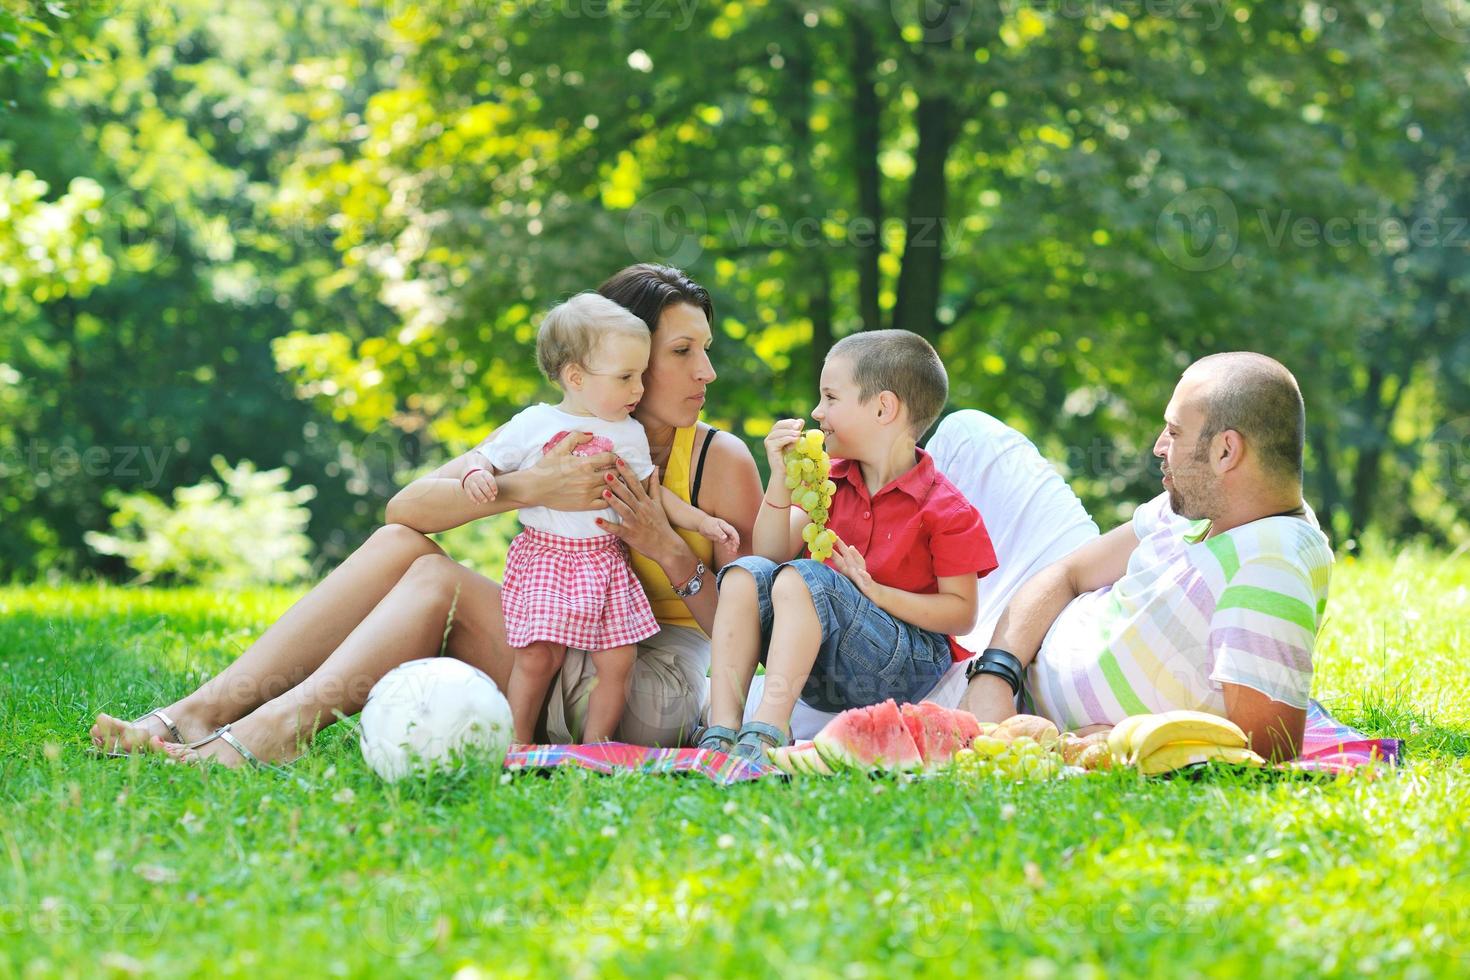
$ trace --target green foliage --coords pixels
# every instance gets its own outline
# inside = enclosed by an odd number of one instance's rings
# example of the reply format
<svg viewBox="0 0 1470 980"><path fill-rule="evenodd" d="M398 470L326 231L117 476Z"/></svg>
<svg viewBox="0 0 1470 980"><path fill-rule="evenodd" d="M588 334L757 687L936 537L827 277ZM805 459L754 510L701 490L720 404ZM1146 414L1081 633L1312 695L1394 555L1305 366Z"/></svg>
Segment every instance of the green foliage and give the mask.
<svg viewBox="0 0 1470 980"><path fill-rule="evenodd" d="M932 338L951 370L951 406L990 410L1035 438L1104 521L1159 489L1149 448L1178 369L1205 352L1248 347L1281 357L1301 378L1309 406L1308 497L1344 544L1375 523L1388 537L1470 541L1470 336L1457 317L1470 282L1466 37L1449 5L1227 1L1213 4L738 3L373 4L123 0L119 4L6 4L0 43L0 170L10 207L0 226L0 576L100 567L81 535L106 527L105 490L165 492L208 476L210 454L286 466L318 488L311 534L325 557L343 557L379 520L383 498L426 463L462 449L546 391L530 353L538 313L632 260L680 263L714 292L717 381L706 418L756 444L774 417L810 411L821 359L833 340L858 329L901 325ZM28 461L87 451L149 453L163 462L154 483L115 468L83 482Z"/></svg>
<svg viewBox="0 0 1470 980"><path fill-rule="evenodd" d="M115 533L87 532L86 543L99 553L123 558L141 582L166 582L236 588L254 585L290 584L304 579L311 570L312 541L305 533L311 514L304 505L317 494L313 486L286 489L291 473L285 468L259 472L249 460L230 467L221 456L211 460L220 480L174 489L171 505L149 493L108 493L108 504L116 509L109 521Z"/></svg>
<svg viewBox="0 0 1470 980"><path fill-rule="evenodd" d="M1463 976L1470 952L1470 842L1458 830L1470 805L1470 707L1462 657L1470 611L1470 564L1421 553L1410 560L1345 562L1337 567L1315 693L1370 735L1407 738L1408 766L1379 781L1140 780L1130 775L981 787L939 778L904 782L850 777L718 788L697 777L614 778L577 773L386 786L370 774L345 723L324 731L289 780L238 772L200 773L152 761L87 758L85 730L97 710L134 716L179 697L229 662L298 598L297 592L86 588L0 588L0 832L11 857L0 865L1 973L259 976L261 972L401 973L474 976L828 975L1037 976Z"/></svg>

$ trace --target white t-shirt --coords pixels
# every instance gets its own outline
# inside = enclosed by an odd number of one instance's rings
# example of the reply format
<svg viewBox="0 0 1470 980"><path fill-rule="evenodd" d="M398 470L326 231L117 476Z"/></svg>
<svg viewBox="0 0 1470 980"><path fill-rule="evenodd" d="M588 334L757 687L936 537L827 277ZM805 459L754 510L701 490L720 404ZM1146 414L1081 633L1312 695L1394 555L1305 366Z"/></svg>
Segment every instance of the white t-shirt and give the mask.
<svg viewBox="0 0 1470 980"><path fill-rule="evenodd" d="M650 449L643 426L631 417L619 422L609 422L598 417L573 415L547 403L539 403L522 411L494 432L477 448L499 472L513 472L531 467L567 433L573 431L593 433L595 438L573 449L574 455L588 456L610 451L617 453L627 464L639 480L645 480L653 471ZM569 538L593 538L610 536L595 524L598 517L609 523L621 523L612 508L588 511L556 511L543 507L530 507L519 510L518 517L524 526Z"/></svg>

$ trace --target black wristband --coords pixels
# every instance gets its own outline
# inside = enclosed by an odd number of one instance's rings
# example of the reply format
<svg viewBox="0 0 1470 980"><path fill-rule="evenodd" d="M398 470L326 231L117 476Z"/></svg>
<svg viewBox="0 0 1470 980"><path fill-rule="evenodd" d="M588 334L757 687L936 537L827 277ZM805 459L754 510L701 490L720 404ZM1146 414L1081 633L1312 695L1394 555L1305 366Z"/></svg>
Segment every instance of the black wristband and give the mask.
<svg viewBox="0 0 1470 980"><path fill-rule="evenodd" d="M981 674L992 674L1005 680L1011 688L1014 696L1020 693L1024 669L1018 658L1009 652L999 648L989 648L974 659L967 669L967 679L971 680Z"/></svg>

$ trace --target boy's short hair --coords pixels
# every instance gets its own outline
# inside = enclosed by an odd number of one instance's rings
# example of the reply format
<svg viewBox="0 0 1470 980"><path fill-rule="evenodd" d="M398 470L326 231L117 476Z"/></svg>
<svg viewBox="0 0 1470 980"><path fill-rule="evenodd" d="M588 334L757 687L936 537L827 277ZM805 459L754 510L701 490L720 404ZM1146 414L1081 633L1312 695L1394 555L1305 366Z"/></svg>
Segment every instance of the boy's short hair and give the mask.
<svg viewBox="0 0 1470 980"><path fill-rule="evenodd" d="M604 338L617 334L650 339L647 325L639 318L615 302L591 291L578 294L549 310L539 325L536 348L538 364L545 378L559 386L561 371L570 364L577 364L585 368Z"/></svg>
<svg viewBox="0 0 1470 980"><path fill-rule="evenodd" d="M923 337L904 329L862 331L842 338L828 351L827 360L840 355L851 362L853 380L859 388L860 401L865 403L884 390L891 391L908 410L916 443L940 415L947 401L948 391L947 373L937 352Z"/></svg>

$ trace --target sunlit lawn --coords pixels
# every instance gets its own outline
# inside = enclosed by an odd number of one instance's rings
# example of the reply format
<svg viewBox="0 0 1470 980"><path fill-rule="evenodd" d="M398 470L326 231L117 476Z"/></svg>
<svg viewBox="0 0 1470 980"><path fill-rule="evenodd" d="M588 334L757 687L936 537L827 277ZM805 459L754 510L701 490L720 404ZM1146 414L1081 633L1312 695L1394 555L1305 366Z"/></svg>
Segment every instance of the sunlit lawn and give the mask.
<svg viewBox="0 0 1470 980"><path fill-rule="evenodd" d="M775 974L865 976L914 972L1032 976L1126 974L1278 975L1388 973L1439 977L1470 972L1470 850L1463 827L1470 808L1470 670L1465 665L1470 616L1470 561L1420 557L1338 564L1314 691L1339 716L1373 734L1406 737L1408 766L1381 781L1140 781L1129 773L1026 786L852 778L718 788L698 778L605 778L576 773L385 787L368 772L343 725L323 736L290 783L267 775L184 770L145 760L95 760L84 753L87 720L98 710L137 714L180 693L240 651L293 596L87 587L0 589L0 975L93 976L102 972L230 976L389 973L442 974L471 966L491 975Z"/></svg>

